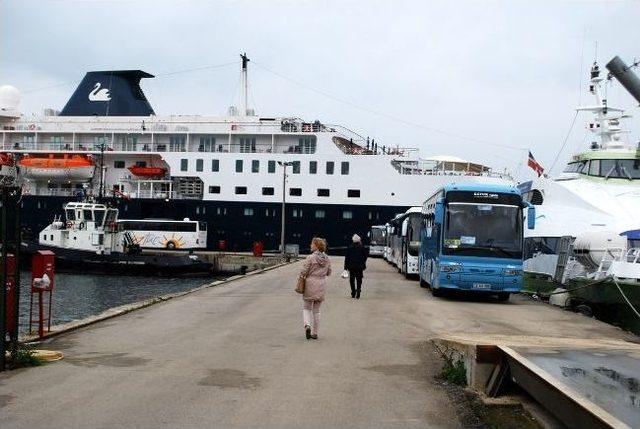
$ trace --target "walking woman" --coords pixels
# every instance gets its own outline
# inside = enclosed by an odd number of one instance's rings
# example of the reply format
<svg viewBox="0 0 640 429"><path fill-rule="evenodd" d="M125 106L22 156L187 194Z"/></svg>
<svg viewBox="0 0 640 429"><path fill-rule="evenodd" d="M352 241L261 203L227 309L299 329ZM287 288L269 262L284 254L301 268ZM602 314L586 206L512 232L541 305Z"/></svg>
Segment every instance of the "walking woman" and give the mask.
<svg viewBox="0 0 640 429"><path fill-rule="evenodd" d="M304 327L307 339L317 339L320 316L320 309L321 305L324 300L327 283L327 278L331 273L331 265L329 257L326 254L326 241L318 236L312 239L310 247L312 253L305 259L300 275L306 278L305 286L303 296L303 319Z"/></svg>

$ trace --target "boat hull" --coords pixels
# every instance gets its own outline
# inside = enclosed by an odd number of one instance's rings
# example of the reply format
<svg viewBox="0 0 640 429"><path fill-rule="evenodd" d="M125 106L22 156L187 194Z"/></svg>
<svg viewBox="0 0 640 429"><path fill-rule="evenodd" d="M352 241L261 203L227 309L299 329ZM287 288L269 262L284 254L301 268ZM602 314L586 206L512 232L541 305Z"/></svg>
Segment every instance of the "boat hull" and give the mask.
<svg viewBox="0 0 640 429"><path fill-rule="evenodd" d="M167 276L173 277L180 276L204 276L212 274L213 264L198 259L194 259L189 255L124 254L123 253L99 254L94 252L60 248L31 242L23 244L23 251L30 255L40 250L49 250L55 253L56 269L64 271L116 275Z"/></svg>

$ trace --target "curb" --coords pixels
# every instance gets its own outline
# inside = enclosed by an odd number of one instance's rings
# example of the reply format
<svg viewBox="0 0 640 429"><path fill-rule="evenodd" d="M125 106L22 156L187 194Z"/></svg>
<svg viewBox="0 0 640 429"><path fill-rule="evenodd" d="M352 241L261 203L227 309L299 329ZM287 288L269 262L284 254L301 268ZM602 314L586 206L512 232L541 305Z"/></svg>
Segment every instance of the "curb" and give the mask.
<svg viewBox="0 0 640 429"><path fill-rule="evenodd" d="M258 275L268 271L298 262L298 259L287 262L283 262L272 266L257 270L251 271L244 275L237 275L229 277L223 280L217 280L186 291L163 295L145 300L119 306L108 309L99 314L82 319L58 325L52 326L52 330L48 332L41 338L36 335L24 335L19 338L19 343L36 343L95 324L102 321L110 319L141 309L149 307L153 305L191 294L206 289L219 286L254 275Z"/></svg>

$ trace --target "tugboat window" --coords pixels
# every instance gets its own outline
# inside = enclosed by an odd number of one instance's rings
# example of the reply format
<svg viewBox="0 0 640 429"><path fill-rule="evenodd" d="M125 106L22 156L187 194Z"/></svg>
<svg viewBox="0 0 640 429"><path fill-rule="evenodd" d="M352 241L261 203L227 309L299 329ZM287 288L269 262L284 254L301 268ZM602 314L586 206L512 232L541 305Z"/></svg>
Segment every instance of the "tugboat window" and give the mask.
<svg viewBox="0 0 640 429"><path fill-rule="evenodd" d="M300 188L290 188L290 196L301 196L302 194L302 189Z"/></svg>
<svg viewBox="0 0 640 429"><path fill-rule="evenodd" d="M83 216L85 221L92 221L93 219L93 212L90 210L83 210Z"/></svg>
<svg viewBox="0 0 640 429"><path fill-rule="evenodd" d="M73 209L68 209L67 211L66 209L66 214L67 220L72 221L76 220L75 219L75 213Z"/></svg>
<svg viewBox="0 0 640 429"><path fill-rule="evenodd" d="M334 173L334 162L329 161L329 162L326 163L326 174L329 175L333 175Z"/></svg>

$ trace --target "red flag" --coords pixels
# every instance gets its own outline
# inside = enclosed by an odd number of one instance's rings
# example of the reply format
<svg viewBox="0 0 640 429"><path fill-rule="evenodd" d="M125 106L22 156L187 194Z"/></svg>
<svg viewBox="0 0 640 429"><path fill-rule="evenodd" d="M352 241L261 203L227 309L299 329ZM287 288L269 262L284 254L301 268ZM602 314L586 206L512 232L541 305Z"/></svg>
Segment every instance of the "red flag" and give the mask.
<svg viewBox="0 0 640 429"><path fill-rule="evenodd" d="M534 170L538 175L539 178L543 173L544 169L541 164L538 163L535 159L530 151L529 150L528 159L528 166Z"/></svg>

